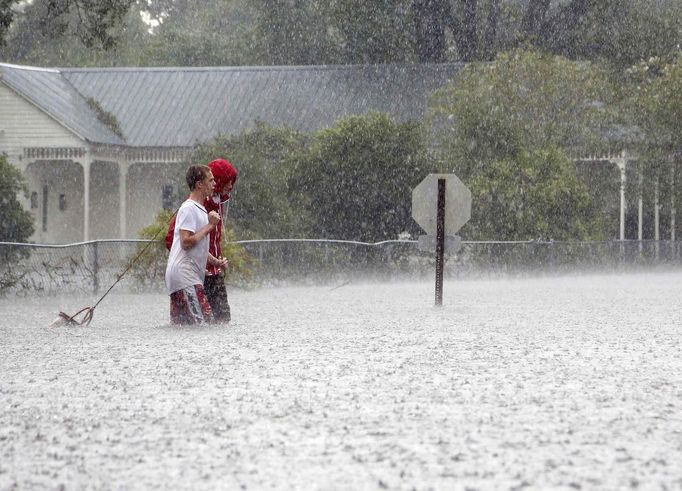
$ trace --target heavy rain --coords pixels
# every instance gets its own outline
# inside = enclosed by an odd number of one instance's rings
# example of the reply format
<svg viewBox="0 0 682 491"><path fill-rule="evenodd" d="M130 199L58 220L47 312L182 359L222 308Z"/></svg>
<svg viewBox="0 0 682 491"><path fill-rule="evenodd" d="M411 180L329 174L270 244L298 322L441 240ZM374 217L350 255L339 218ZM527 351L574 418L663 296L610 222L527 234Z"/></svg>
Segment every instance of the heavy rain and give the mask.
<svg viewBox="0 0 682 491"><path fill-rule="evenodd" d="M0 471L0 489L682 489L682 382L680 200L682 143L682 4L677 0L332 0L205 0L11 0L0 3Z"/></svg>

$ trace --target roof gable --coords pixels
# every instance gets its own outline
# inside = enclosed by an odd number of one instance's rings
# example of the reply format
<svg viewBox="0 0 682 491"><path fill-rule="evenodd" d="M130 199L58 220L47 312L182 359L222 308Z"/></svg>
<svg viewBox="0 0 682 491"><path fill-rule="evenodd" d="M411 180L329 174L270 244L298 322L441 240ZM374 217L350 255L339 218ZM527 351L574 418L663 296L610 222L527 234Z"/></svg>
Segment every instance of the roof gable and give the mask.
<svg viewBox="0 0 682 491"><path fill-rule="evenodd" d="M0 64L0 79L13 90L28 100L82 139L92 142L111 144L123 144L123 141L101 122L97 118L85 100L57 70L4 64Z"/></svg>

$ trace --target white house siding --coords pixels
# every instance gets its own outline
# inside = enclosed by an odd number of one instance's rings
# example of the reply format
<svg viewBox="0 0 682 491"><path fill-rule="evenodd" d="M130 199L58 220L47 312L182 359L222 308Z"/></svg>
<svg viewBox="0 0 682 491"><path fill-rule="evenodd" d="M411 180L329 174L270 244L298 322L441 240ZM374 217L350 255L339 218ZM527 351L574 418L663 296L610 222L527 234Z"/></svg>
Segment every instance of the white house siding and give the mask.
<svg viewBox="0 0 682 491"><path fill-rule="evenodd" d="M24 206L31 211L35 219L35 232L29 240L46 243L65 243L82 240L83 234L83 170L81 165L69 160L55 161L50 160L34 161L24 157L24 148L33 147L85 147L86 143L44 112L26 100L0 81L0 153L7 154L9 161L23 171L27 178L29 189L29 197L34 193L34 207L29 199L23 201ZM60 209L60 195L64 195L62 209ZM44 220L43 209L47 205L47 216ZM47 190L45 201L45 186Z"/></svg>
<svg viewBox="0 0 682 491"><path fill-rule="evenodd" d="M12 162L17 162L23 160L23 148L28 147L83 147L85 142L48 115L26 100L0 81L0 151L7 154Z"/></svg>
<svg viewBox="0 0 682 491"><path fill-rule="evenodd" d="M164 185L173 185L175 195L184 198L189 192L186 186L178 190L178 183L184 182L184 174L188 164L151 162L132 164L128 172L128 212L127 216L128 224L127 228L129 237L138 237L139 230L153 223L157 215L162 209L162 193Z"/></svg>
<svg viewBox="0 0 682 491"><path fill-rule="evenodd" d="M35 232L31 238L33 242L60 244L78 242L83 239L83 169L80 164L70 161L37 161L29 164L26 168L25 173L29 182L30 192L35 194L37 206L30 208L35 220Z"/></svg>
<svg viewBox="0 0 682 491"><path fill-rule="evenodd" d="M92 239L120 239L119 208L119 173L118 164L111 162L94 161L91 167L90 208L90 235Z"/></svg>

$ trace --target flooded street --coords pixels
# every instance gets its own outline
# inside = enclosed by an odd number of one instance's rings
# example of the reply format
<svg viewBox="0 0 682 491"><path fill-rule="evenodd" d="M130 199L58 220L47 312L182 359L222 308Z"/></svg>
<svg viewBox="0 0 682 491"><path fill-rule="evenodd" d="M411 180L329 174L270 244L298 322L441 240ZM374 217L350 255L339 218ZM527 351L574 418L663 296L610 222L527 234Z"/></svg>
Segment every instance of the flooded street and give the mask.
<svg viewBox="0 0 682 491"><path fill-rule="evenodd" d="M0 489L110 488L119 489L522 489L682 489L682 273L445 282L443 308L434 308L434 283L352 284L330 287L299 287L229 291L234 321L229 325L182 329L168 326L168 298L162 294L110 294L97 308L90 328L47 328L59 310L73 313L97 298L1 299L0 309Z"/></svg>

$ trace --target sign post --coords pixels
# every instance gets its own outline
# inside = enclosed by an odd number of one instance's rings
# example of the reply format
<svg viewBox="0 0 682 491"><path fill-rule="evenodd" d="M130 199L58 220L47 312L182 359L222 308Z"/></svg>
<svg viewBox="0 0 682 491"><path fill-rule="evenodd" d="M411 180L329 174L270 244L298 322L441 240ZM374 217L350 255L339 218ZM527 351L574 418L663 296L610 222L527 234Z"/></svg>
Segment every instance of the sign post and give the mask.
<svg viewBox="0 0 682 491"><path fill-rule="evenodd" d="M445 200L446 180L442 178L438 178L438 185L437 212L436 243L436 274L435 297L435 306L442 306L443 279L444 259L445 215Z"/></svg>
<svg viewBox="0 0 682 491"><path fill-rule="evenodd" d="M471 217L471 192L455 174L430 174L413 189L412 198L412 217L429 235L419 237L419 243L426 246L435 242L436 262L436 306L442 306L444 255L446 246L458 247L460 243L459 237L452 237Z"/></svg>

